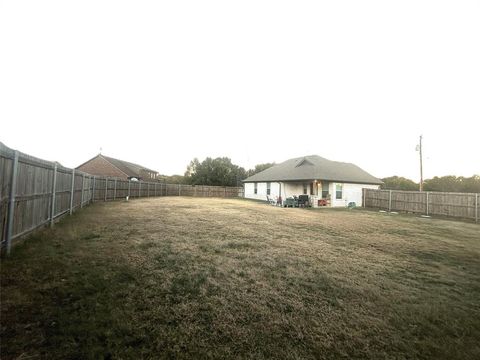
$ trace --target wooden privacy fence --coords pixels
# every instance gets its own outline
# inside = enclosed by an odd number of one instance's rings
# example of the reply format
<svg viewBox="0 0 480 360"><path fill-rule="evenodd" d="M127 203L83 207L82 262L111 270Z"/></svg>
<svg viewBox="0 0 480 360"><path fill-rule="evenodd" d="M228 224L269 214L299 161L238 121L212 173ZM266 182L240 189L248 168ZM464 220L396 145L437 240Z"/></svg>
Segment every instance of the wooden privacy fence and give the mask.
<svg viewBox="0 0 480 360"><path fill-rule="evenodd" d="M363 206L369 208L376 208L388 211L393 211L408 212L427 215L437 215L475 220L478 224L480 213L480 195L475 193L428 192L408 191L386 190L367 189L363 188Z"/></svg>
<svg viewBox="0 0 480 360"><path fill-rule="evenodd" d="M64 167L57 163L47 161L10 149L0 142L0 222L1 248L6 247L7 254L10 253L12 241L46 224L54 225L54 220L66 214L71 214L78 209L95 201L103 201L129 198L166 196L230 197L243 197L243 187L200 186L172 184L156 182L133 181L122 179L96 176Z"/></svg>

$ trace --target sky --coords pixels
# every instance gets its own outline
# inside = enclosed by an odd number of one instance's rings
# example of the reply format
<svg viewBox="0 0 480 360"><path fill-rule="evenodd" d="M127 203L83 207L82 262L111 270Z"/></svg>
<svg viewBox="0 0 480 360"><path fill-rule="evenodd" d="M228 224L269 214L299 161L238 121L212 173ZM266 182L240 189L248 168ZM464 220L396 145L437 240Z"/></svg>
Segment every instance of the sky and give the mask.
<svg viewBox="0 0 480 360"><path fill-rule="evenodd" d="M466 1L101 1L6 1L0 0L0 141L10 147L47 160L55 160L68 167L76 167L99 153L144 165L166 175L183 174L191 159L224 156L246 169L265 162L280 162L295 157L314 154L333 160L353 163L379 178L396 175L419 181L419 154L414 149L423 134L424 178L447 175L468 176L480 173L480 1Z"/></svg>

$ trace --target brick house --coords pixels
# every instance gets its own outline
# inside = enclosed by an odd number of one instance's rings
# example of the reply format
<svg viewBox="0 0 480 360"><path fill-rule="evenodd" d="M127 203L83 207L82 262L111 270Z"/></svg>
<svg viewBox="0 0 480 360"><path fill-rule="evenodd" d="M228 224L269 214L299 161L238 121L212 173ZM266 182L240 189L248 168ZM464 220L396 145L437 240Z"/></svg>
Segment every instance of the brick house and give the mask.
<svg viewBox="0 0 480 360"><path fill-rule="evenodd" d="M102 176L114 177L126 179L134 179L146 181L151 180L157 180L159 175L156 171L152 170L140 165L117 159L100 154L80 165L76 169L93 175Z"/></svg>

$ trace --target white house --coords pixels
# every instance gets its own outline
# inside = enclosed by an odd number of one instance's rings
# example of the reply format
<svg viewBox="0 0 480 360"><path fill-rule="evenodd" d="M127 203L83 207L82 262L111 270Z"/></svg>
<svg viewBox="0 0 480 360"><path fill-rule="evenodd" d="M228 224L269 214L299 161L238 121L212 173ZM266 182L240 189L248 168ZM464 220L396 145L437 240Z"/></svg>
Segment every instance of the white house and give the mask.
<svg viewBox="0 0 480 360"><path fill-rule="evenodd" d="M332 161L315 155L291 159L271 167L244 180L244 189L246 198L262 200L267 200L267 195L275 199L280 198L283 203L286 198L305 194L309 195L313 206L325 205L335 207L343 207L353 202L358 206L362 206L362 188L378 189L382 181L366 172L354 164Z"/></svg>

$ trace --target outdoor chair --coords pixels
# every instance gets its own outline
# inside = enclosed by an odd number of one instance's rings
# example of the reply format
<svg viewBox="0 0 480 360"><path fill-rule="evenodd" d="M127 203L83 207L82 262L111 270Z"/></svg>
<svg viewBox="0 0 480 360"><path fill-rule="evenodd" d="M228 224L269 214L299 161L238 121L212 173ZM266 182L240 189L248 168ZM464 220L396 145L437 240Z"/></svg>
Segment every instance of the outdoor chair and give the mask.
<svg viewBox="0 0 480 360"><path fill-rule="evenodd" d="M309 207L310 205L310 197L307 195L299 195L298 198L298 203L299 207Z"/></svg>
<svg viewBox="0 0 480 360"><path fill-rule="evenodd" d="M286 207L298 207L298 201L297 197L293 196L295 197L287 197L283 203L283 206Z"/></svg>
<svg viewBox="0 0 480 360"><path fill-rule="evenodd" d="M271 196L267 195L267 202L271 205L275 206L277 203L277 201L273 198Z"/></svg>

